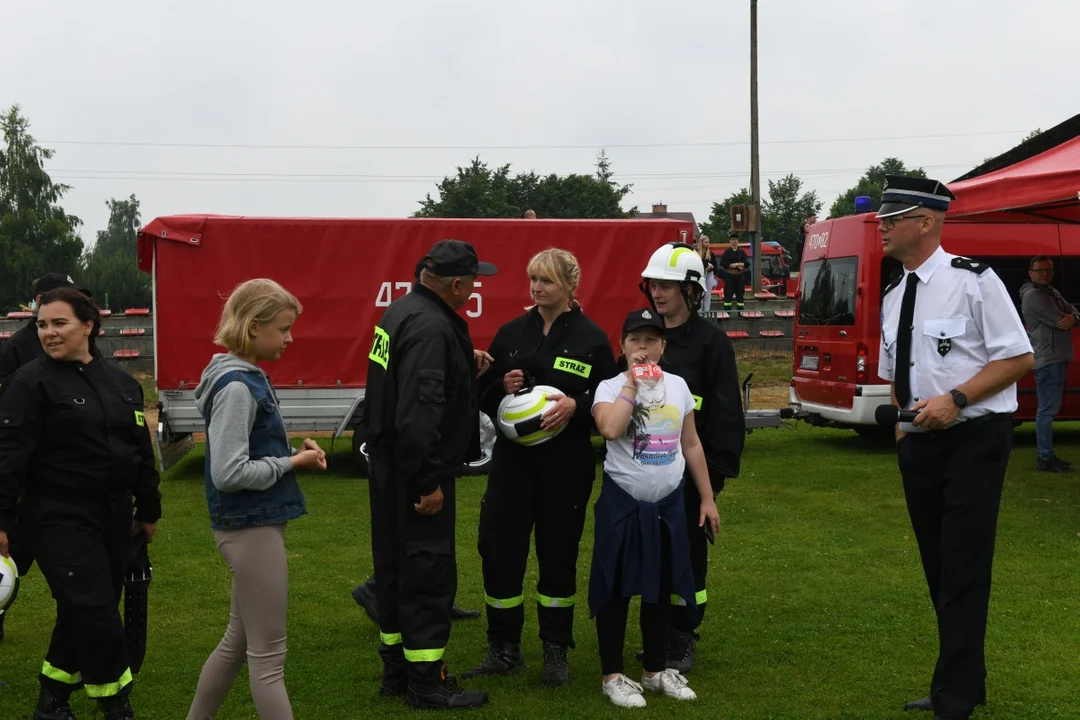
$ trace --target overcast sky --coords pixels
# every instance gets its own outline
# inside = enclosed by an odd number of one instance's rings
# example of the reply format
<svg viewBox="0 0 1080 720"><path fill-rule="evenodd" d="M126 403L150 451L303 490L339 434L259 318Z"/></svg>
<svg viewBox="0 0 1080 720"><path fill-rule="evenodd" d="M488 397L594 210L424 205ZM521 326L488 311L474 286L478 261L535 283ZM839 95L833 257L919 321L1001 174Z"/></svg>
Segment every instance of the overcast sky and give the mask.
<svg viewBox="0 0 1080 720"><path fill-rule="evenodd" d="M749 0L548 0L542 3L510 0L359 2L316 0L0 1L0 106L20 103L39 142L57 151L49 166L54 178L75 186L63 204L85 221L84 241L107 223L106 198L138 196L145 221L168 214L203 213L292 216L407 217L438 179L477 155L492 164L545 173L592 172L596 151L605 146L620 180L635 184L626 207L662 202L706 220L712 203L749 183ZM1034 128L1046 129L1080 112L1080 1L1067 0L905 0L901 2L761 0L759 11L759 73L762 182L795 171L828 207L870 165L895 155L946 182L1013 145ZM265 146L330 145L328 149ZM196 144L263 147L200 147Z"/></svg>

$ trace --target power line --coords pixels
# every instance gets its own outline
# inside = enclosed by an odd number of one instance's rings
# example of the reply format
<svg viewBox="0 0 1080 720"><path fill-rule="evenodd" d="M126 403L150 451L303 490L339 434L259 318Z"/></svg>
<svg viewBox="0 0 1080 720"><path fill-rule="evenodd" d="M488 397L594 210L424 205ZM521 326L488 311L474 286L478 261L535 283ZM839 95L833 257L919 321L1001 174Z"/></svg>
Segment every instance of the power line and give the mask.
<svg viewBox="0 0 1080 720"><path fill-rule="evenodd" d="M226 149L295 150L354 150L365 151L382 150L401 151L424 150L525 150L617 148L615 149L742 146L749 145L748 141L691 142L681 143L613 143L567 144L487 145L355 145L216 143L129 141L111 141L54 139L39 141L44 144L89 146ZM761 144L779 145L784 144L836 143L890 141L920 139L939 139L1016 134L1026 132L1021 130L865 137L765 140Z"/></svg>
<svg viewBox="0 0 1080 720"><path fill-rule="evenodd" d="M195 171L122 170L116 169L57 169L49 171L58 179L111 180L136 181L146 180L159 181L275 182L368 183L424 183L442 181L445 176L429 175L340 174ZM746 171L709 172L673 171L657 173L618 173L613 176L621 182L640 180L679 180L741 178L746 176ZM761 175L782 176L793 174L802 177L824 176L865 172L865 167L762 171ZM977 163L966 162L940 165L923 165L932 169L972 166ZM685 187L712 187L712 185L695 185ZM674 188L654 188L659 191L670 190Z"/></svg>

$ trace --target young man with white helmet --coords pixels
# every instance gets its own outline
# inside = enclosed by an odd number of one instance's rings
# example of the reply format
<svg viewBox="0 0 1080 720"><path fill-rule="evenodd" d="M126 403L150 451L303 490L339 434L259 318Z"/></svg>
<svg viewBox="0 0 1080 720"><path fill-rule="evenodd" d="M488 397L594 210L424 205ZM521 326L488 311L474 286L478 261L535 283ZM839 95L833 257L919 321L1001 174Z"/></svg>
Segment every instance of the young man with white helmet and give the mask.
<svg viewBox="0 0 1080 720"><path fill-rule="evenodd" d="M690 245L672 242L655 250L642 274L641 290L664 320L667 344L661 364L664 370L684 378L696 403L695 422L703 447L714 497L722 490L726 479L738 476L745 435L745 423L739 388L739 378L733 346L725 333L715 324L699 316L698 312L707 289L702 258ZM694 519L688 525L697 604L696 609L683 604L673 607L669 666L686 675L692 668L697 629L702 621L707 600L706 581L709 538L696 521L701 499L693 482L685 482L687 517Z"/></svg>

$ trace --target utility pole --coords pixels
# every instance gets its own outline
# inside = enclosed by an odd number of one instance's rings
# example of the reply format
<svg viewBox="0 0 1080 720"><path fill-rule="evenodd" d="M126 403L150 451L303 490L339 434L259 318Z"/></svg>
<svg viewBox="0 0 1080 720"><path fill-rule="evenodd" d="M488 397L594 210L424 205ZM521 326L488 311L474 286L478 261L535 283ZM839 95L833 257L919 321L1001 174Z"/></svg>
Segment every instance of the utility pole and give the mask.
<svg viewBox="0 0 1080 720"><path fill-rule="evenodd" d="M760 241L761 201L758 148L759 144L757 69L757 0L750 0L750 75L751 135L751 192L754 209L751 215L751 244L753 268L753 293L761 292L761 256Z"/></svg>

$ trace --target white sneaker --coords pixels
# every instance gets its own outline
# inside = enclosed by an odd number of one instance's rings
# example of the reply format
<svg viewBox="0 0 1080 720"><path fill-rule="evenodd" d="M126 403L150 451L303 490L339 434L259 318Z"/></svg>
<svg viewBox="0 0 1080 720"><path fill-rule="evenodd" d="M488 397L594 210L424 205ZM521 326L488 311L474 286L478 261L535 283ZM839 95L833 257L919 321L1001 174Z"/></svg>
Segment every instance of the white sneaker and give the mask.
<svg viewBox="0 0 1080 720"><path fill-rule="evenodd" d="M672 668L668 668L650 678L643 674L641 684L646 690L663 693L668 696L680 700L697 700L696 694L688 685L687 679Z"/></svg>
<svg viewBox="0 0 1080 720"><path fill-rule="evenodd" d="M617 706L630 708L645 707L646 703L642 693L642 686L632 681L623 674L619 674L610 680L602 683L602 691Z"/></svg>

